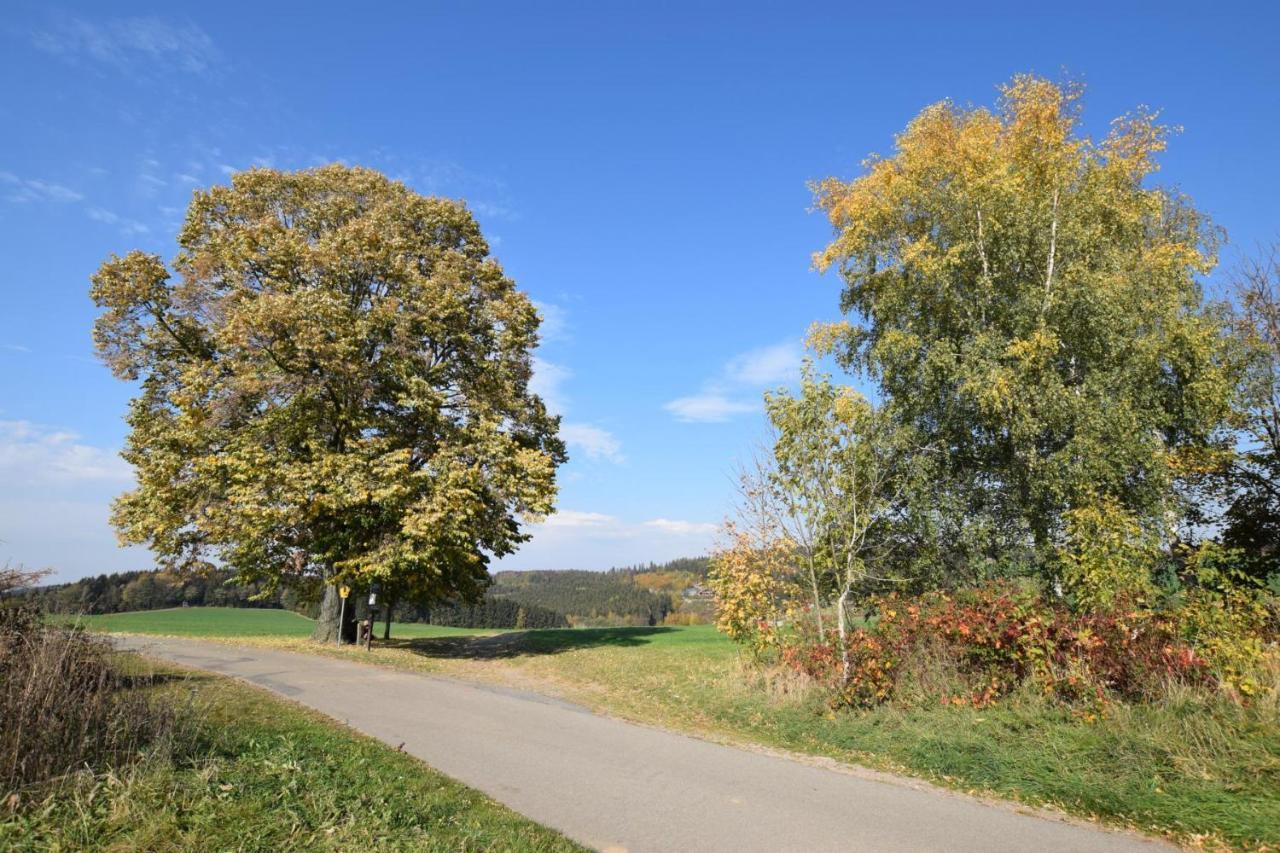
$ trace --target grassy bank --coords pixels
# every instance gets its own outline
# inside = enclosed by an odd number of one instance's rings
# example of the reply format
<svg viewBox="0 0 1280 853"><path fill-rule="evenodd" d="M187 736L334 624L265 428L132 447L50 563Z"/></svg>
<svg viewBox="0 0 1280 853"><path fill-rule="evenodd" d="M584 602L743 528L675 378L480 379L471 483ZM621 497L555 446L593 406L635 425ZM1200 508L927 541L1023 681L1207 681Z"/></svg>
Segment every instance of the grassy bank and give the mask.
<svg viewBox="0 0 1280 853"><path fill-rule="evenodd" d="M1280 846L1280 712L1274 698L1244 707L1223 699L1186 692L1154 705L1116 705L1095 721L1030 695L1018 695L992 708L924 707L831 712L820 698L789 677L764 678L742 663L737 648L709 626L532 631L477 638L455 637L404 639L372 650L318 648L304 641L274 637L246 638L242 641L550 692L621 717L723 739L798 751L925 778L954 788L999 796L1169 836L1184 843L1257 849Z"/></svg>
<svg viewBox="0 0 1280 853"><path fill-rule="evenodd" d="M0 850L204 850L259 849L267 850L366 849L465 851L492 850L578 850L577 845L436 772L411 757L341 727L323 717L251 687L215 676L175 673L175 678L144 689L186 708L199 725L178 743L117 771L76 776L16 811L0 806Z"/></svg>
<svg viewBox="0 0 1280 853"><path fill-rule="evenodd" d="M918 776L958 789L991 794L1167 835L1183 842L1246 848L1280 847L1280 711L1274 697L1246 706L1186 691L1154 705L1114 705L1102 719L1091 720L1031 695L1018 695L991 708L941 707L891 707L835 713L791 676L764 677L743 664L737 648L710 626L547 630L476 636L404 636L366 652L362 649L315 646L302 637L230 628L241 612L193 609L130 615L131 629L188 636L204 635L554 693L613 715L731 741L761 744Z"/></svg>

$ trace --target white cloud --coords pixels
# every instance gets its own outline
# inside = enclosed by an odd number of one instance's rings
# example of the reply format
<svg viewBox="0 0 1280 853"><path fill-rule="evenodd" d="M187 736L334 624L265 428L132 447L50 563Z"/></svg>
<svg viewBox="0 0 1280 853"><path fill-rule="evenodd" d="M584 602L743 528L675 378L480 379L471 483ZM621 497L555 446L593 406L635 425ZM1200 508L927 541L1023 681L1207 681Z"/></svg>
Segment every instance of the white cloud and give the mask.
<svg viewBox="0 0 1280 853"><path fill-rule="evenodd" d="M561 423L560 434L570 449L576 448L582 451L589 459L596 460L602 459L618 464L625 461L619 441L608 431L593 425L582 423Z"/></svg>
<svg viewBox="0 0 1280 853"><path fill-rule="evenodd" d="M133 476L130 467L113 451L81 443L78 436L72 432L51 429L25 421L0 421L0 481L18 487L61 485L89 481L128 483Z"/></svg>
<svg viewBox="0 0 1280 853"><path fill-rule="evenodd" d="M645 526L657 529L676 536L705 535L715 534L717 528L717 524L706 522L695 522L659 518L644 522Z"/></svg>
<svg viewBox="0 0 1280 853"><path fill-rule="evenodd" d="M593 460L604 460L619 464L625 461L619 440L609 431L589 423L566 421L561 423L560 434L570 448L579 450L587 458ZM567 410L567 399L563 391L563 386L573 374L569 369L559 364L535 357L533 361L533 374L529 386L531 391L541 397L550 413L564 416Z"/></svg>
<svg viewBox="0 0 1280 853"><path fill-rule="evenodd" d="M7 185L6 199L11 202L22 203L42 201L47 202L75 202L83 199L83 195L75 190L57 183L31 178L23 178L11 172L0 171L0 184Z"/></svg>
<svg viewBox="0 0 1280 853"><path fill-rule="evenodd" d="M118 227L123 234L130 236L149 233L151 229L146 224L121 216L111 211L98 207L91 207L86 210L86 214L93 220Z"/></svg>
<svg viewBox="0 0 1280 853"><path fill-rule="evenodd" d="M727 421L738 415L760 410L760 391L768 386L791 382L798 376L803 354L798 344L792 341L785 342L744 352L728 360L718 376L704 383L701 392L669 401L662 407L681 421L693 423L714 423Z"/></svg>
<svg viewBox="0 0 1280 853"><path fill-rule="evenodd" d="M85 59L125 70L135 70L141 65L154 66L165 71L177 69L191 73L203 73L220 60L220 55L209 36L192 23L174 24L153 16L145 17L120 18L102 22L95 22L80 18L64 18L48 29L33 33L32 40L35 47L47 53L74 62Z"/></svg>
<svg viewBox="0 0 1280 853"><path fill-rule="evenodd" d="M571 568L598 569L685 557L707 553L712 547L716 524L660 518L638 523L628 522L608 514L575 510L562 510L528 529L533 538L516 553L500 560L495 569Z"/></svg>
<svg viewBox="0 0 1280 853"><path fill-rule="evenodd" d="M468 207L474 212L485 219L518 219L518 217L509 206L499 203L471 200L466 202Z"/></svg>
<svg viewBox="0 0 1280 853"><path fill-rule="evenodd" d="M558 341L565 340L567 336L567 315L563 308L555 304L534 300L533 303L542 320L539 330L540 337L543 342Z"/></svg>
<svg viewBox="0 0 1280 853"><path fill-rule="evenodd" d="M665 404L663 408L674 415L679 421L694 423L709 423L724 422L739 414L755 411L758 405L741 400L733 400L715 391L702 394L678 398Z"/></svg>
<svg viewBox="0 0 1280 853"><path fill-rule="evenodd" d="M20 353L31 353L32 351L30 347L18 344L6 343L4 344L0 344L0 348L8 351Z"/></svg>
<svg viewBox="0 0 1280 853"><path fill-rule="evenodd" d="M570 510L559 510L537 526L551 528L580 528L611 529L617 525L618 521L615 517L600 513Z"/></svg>
<svg viewBox="0 0 1280 853"><path fill-rule="evenodd" d="M764 386L792 381L798 377L803 355L800 346L794 342L786 342L775 345L759 348L736 356L727 363L725 372L729 379L742 384L756 386Z"/></svg>
<svg viewBox="0 0 1280 853"><path fill-rule="evenodd" d="M565 407L562 385L571 377L572 373L567 367L536 357L533 360L533 375L529 384L529 390L541 397L550 412L554 414L563 414Z"/></svg>

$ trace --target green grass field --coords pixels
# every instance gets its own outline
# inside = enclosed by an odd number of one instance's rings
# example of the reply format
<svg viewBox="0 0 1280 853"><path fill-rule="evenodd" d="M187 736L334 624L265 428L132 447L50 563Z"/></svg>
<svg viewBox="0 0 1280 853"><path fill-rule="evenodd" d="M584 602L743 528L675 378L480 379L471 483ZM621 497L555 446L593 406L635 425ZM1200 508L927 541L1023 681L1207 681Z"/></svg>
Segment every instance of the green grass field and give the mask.
<svg viewBox="0 0 1280 853"><path fill-rule="evenodd" d="M1017 696L989 709L885 706L874 710L832 712L823 700L786 673L763 674L745 664L736 646L710 626L539 630L486 636L410 636L405 632L389 643L375 642L373 650L316 646L297 634L234 631L228 626L244 617L238 612L188 610L162 617L184 622L168 632L212 636L413 670L510 685L555 694L620 717L726 740L763 744L925 778L950 787L994 795L1167 835L1184 843L1258 849L1280 849L1280 705L1274 697L1243 706L1222 698L1187 693L1152 705L1115 705L1102 719L1093 720L1030 695ZM136 619L161 619L160 614L130 614Z"/></svg>
<svg viewBox="0 0 1280 853"><path fill-rule="evenodd" d="M266 691L225 678L163 666L160 671L175 678L145 689L174 702L198 728L186 731L176 752L145 758L130 767L73 777L21 811L0 810L0 849L17 851L78 850L288 850L579 851L578 845L437 772L417 760ZM127 655L140 670L154 666Z"/></svg>
<svg viewBox="0 0 1280 853"><path fill-rule="evenodd" d="M291 611L284 610L211 607L190 607L78 617L74 620L95 631L176 636L196 636L226 638L247 637L309 637L314 626L313 621ZM398 638L440 637L478 635L493 633L489 631L392 622L392 636ZM382 629L380 622L375 636L380 638Z"/></svg>

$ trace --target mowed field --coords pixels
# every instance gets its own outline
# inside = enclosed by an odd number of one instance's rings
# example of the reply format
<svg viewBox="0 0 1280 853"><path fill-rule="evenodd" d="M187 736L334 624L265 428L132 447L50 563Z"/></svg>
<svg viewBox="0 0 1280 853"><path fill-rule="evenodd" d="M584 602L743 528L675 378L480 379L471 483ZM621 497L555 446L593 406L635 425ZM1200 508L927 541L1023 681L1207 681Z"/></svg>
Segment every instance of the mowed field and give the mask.
<svg viewBox="0 0 1280 853"><path fill-rule="evenodd" d="M884 706L866 711L833 711L824 697L786 670L752 667L736 646L710 626L564 629L481 633L405 625L388 644L376 639L373 649L316 645L307 640L308 620L279 611L236 611L190 608L106 617L90 623L111 630L208 637L225 642L258 645L535 690L575 701L607 714L721 740L786 749L925 778L950 787L1002 797L1154 832L1197 846L1261 849L1280 849L1280 709L1274 696L1247 705L1188 692L1151 705L1113 705L1099 718L1091 718L1031 694L1017 695L987 709L930 705Z"/></svg>
<svg viewBox="0 0 1280 853"><path fill-rule="evenodd" d="M106 632L218 638L282 637L306 638L310 636L315 622L294 612L285 610L211 607L188 607L77 617L73 620L92 630ZM392 636L408 638L480 635L495 633L491 631L392 622ZM382 626L379 622L375 636L381 637Z"/></svg>

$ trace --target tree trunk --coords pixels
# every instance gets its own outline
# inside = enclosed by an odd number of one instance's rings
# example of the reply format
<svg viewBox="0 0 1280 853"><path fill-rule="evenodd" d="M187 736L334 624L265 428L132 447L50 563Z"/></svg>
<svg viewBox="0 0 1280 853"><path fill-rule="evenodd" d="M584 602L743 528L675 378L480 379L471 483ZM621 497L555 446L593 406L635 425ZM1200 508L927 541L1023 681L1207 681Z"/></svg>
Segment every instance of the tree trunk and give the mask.
<svg viewBox="0 0 1280 853"><path fill-rule="evenodd" d="M391 633L392 613L395 602L391 597L388 597L386 603L386 610L383 641L390 639Z"/></svg>
<svg viewBox="0 0 1280 853"><path fill-rule="evenodd" d="M837 611L842 670L842 685L848 686L850 676L850 662L847 637L846 614L846 601L850 590L846 586L839 598Z"/></svg>
<svg viewBox="0 0 1280 853"><path fill-rule="evenodd" d="M825 642L825 634L821 609L821 602L818 579L815 565L811 553L808 559L808 567L811 581L814 603L814 611L816 622L819 642Z"/></svg>
<svg viewBox="0 0 1280 853"><path fill-rule="evenodd" d="M330 644L336 643L340 632L344 643L354 642L356 622L354 600L349 599L344 613L337 585L331 582L326 574L320 610L311 638L315 642Z"/></svg>

